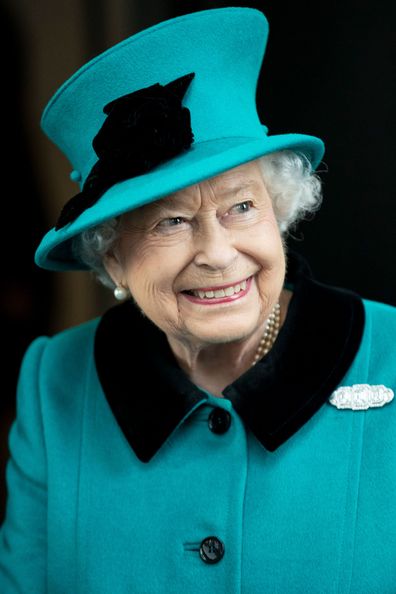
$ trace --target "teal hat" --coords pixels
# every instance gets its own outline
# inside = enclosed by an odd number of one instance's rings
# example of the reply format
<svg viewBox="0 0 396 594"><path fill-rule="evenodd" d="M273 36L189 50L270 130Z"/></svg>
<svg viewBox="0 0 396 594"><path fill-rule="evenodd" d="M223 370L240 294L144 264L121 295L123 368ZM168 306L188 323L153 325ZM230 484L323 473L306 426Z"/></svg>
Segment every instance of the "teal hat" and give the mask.
<svg viewBox="0 0 396 594"><path fill-rule="evenodd" d="M83 270L87 267L75 258L72 251L72 239L83 231L112 218L271 152L288 149L305 154L315 170L324 155L324 144L319 138L300 134L267 135L268 129L259 120L256 105L256 87L268 36L268 24L264 15L257 9L230 7L196 12L165 21L132 36L98 56L80 69L56 92L43 113L42 128L48 136L67 156L73 167L71 178L80 183L80 192L66 204L56 226L44 236L35 254L36 265L51 270Z"/></svg>

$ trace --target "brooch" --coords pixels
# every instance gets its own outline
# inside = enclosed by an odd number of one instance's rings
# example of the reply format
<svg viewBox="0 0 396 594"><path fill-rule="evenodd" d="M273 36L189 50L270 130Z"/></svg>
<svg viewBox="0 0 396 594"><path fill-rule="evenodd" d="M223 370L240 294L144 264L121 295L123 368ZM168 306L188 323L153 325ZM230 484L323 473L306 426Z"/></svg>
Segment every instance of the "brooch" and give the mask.
<svg viewBox="0 0 396 594"><path fill-rule="evenodd" d="M383 385L355 384L348 387L340 387L333 392L328 402L339 409L366 410L369 408L381 407L393 400L394 396L393 390Z"/></svg>

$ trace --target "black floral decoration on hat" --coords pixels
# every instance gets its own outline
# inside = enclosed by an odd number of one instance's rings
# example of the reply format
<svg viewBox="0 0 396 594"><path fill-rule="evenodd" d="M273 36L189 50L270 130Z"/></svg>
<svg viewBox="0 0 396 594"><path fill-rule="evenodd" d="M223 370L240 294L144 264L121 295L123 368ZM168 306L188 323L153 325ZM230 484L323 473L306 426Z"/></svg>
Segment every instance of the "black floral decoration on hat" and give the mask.
<svg viewBox="0 0 396 594"><path fill-rule="evenodd" d="M92 144L98 159L85 181L81 192L69 200L64 206L55 227L58 230L74 220L86 209L92 206L114 184L145 173L151 170L161 163L171 159L190 147L194 139L191 125L190 110L182 105L182 100L189 85L195 74L190 73L172 81L166 85L155 84L115 99L106 105L103 110L107 117L94 139Z"/></svg>

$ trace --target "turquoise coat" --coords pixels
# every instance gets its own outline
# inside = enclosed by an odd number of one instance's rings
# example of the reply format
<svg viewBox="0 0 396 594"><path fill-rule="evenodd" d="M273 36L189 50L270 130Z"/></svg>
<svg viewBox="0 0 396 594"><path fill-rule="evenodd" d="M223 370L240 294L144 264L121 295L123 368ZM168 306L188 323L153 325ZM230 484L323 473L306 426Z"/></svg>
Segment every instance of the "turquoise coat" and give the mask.
<svg viewBox="0 0 396 594"><path fill-rule="evenodd" d="M23 361L18 388L17 417L9 437L11 456L7 466L8 503L6 517L0 532L0 592L6 594L127 594L201 594L208 591L229 594L396 594L396 401L363 410L339 409L328 400L336 388L365 384L396 390L396 309L314 281L301 263L288 274L294 293L287 318L272 352L224 391L224 398L216 398L194 386L177 366L163 334L129 302L112 308L103 316L54 336L37 338L30 346Z"/></svg>

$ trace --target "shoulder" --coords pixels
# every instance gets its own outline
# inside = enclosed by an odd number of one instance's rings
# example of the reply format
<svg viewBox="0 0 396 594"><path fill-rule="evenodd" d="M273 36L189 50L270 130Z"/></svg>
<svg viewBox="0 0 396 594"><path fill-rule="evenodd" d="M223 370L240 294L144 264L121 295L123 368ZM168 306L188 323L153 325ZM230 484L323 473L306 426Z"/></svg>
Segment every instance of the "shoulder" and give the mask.
<svg viewBox="0 0 396 594"><path fill-rule="evenodd" d="M62 331L51 336L40 336L33 341L29 346L24 356L22 364L22 372L37 371L39 367L46 375L50 369L61 370L65 373L78 365L81 368L83 362L89 355L93 355L93 347L96 329L101 318L94 319Z"/></svg>
<svg viewBox="0 0 396 594"><path fill-rule="evenodd" d="M396 386L396 307L384 303L363 299L363 303L365 312L365 325L362 342L362 346L368 357L370 374L374 381L374 376L380 376L384 379L382 383L390 382Z"/></svg>
<svg viewBox="0 0 396 594"><path fill-rule="evenodd" d="M386 340L386 346L390 346L387 343L388 340L392 342L392 348L394 345L396 326L396 307L384 303L363 299L363 303L366 317L366 324L371 334L371 338L376 339L379 335L382 341Z"/></svg>
<svg viewBox="0 0 396 594"><path fill-rule="evenodd" d="M76 356L87 348L91 348L93 343L97 327L101 318L96 318L76 326L69 328L54 335L50 338L50 349L53 354L68 354L70 357L74 352Z"/></svg>
<svg viewBox="0 0 396 594"><path fill-rule="evenodd" d="M375 316L382 317L392 318L396 319L396 307L392 305L376 301L366 299L362 299L363 303L365 307L366 311L368 311Z"/></svg>
<svg viewBox="0 0 396 594"><path fill-rule="evenodd" d="M94 343L96 330L100 317L68 329L51 336L40 336L31 343L24 356L19 374L17 394L17 407L19 423L30 427L44 425L47 437L51 435L55 438L50 427L64 427L66 432L70 427L78 427L78 421L84 405L87 387L92 384L87 383L95 370L94 361Z"/></svg>

